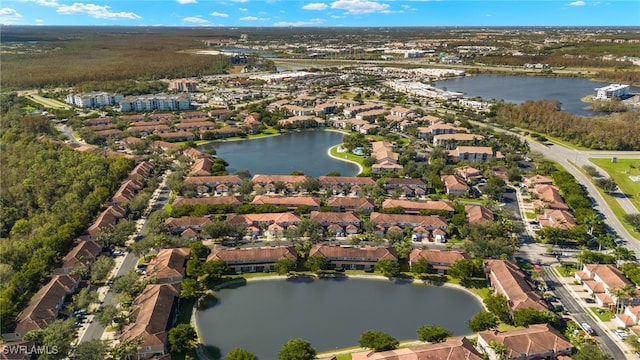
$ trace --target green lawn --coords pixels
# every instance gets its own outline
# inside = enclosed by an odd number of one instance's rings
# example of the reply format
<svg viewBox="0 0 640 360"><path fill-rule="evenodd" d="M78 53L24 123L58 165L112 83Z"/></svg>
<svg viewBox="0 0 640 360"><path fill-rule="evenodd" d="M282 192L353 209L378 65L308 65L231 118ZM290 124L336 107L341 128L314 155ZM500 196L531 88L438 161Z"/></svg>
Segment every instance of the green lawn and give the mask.
<svg viewBox="0 0 640 360"><path fill-rule="evenodd" d="M615 315L614 313L609 311L598 308L590 307L588 307L589 311L596 317L600 319L601 321L606 322L611 320Z"/></svg>
<svg viewBox="0 0 640 360"><path fill-rule="evenodd" d="M369 167L364 166L363 162L364 158L364 156L360 156L352 153L344 152L338 152L337 150L340 145L337 145L330 148L330 152L332 156L334 156L338 158L342 158L348 160L353 161L359 164L363 169L362 173L365 174L370 174L371 172L371 168Z"/></svg>
<svg viewBox="0 0 640 360"><path fill-rule="evenodd" d="M636 232L624 219L626 213L617 200L612 195L606 194L603 190L596 186L597 190L605 200L605 201L611 209L614 214L619 220L625 228L635 239L640 240L640 232ZM585 171L581 168L576 166L577 168L588 176ZM597 160L593 162L596 163L598 159L589 159L592 160ZM620 188L626 193L623 187ZM638 196L635 196L636 200L638 200ZM605 167L602 169L606 171ZM615 179L612 175L611 177Z"/></svg>
<svg viewBox="0 0 640 360"><path fill-rule="evenodd" d="M637 166L640 165L640 159L617 159L617 163L612 163L610 158L590 158L589 160L604 170L616 183L622 192L624 192L627 196L638 209L640 209L640 182L633 182L628 176L640 176L640 168Z"/></svg>

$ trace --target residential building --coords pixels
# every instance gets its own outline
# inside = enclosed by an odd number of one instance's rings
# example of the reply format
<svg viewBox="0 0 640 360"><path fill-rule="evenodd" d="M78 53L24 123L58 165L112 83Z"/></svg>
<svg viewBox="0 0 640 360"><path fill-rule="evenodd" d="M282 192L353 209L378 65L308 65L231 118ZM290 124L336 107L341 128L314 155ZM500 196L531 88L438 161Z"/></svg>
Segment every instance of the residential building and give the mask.
<svg viewBox="0 0 640 360"><path fill-rule="evenodd" d="M466 205L465 208L466 217L469 224L482 224L488 222L494 221L494 215L493 211L483 205L475 205Z"/></svg>
<svg viewBox="0 0 640 360"><path fill-rule="evenodd" d="M403 208L405 213L414 214L418 214L422 211L437 211L454 212L455 210L452 203L450 201L440 200L418 201L395 199L385 199L382 204L382 209Z"/></svg>
<svg viewBox="0 0 640 360"><path fill-rule="evenodd" d="M176 92L187 92L189 93L198 91L197 90L197 81L188 79L174 79L170 81L169 86L169 90Z"/></svg>
<svg viewBox="0 0 640 360"><path fill-rule="evenodd" d="M535 291L535 287L531 279L519 268L517 264L509 260L484 260L484 267L487 278L495 293L504 295L506 297L508 304L512 311L524 308L531 308L535 310L546 310L547 306L543 298Z"/></svg>
<svg viewBox="0 0 640 360"><path fill-rule="evenodd" d="M146 276L149 278L156 279L160 284L167 283L181 283L185 275L186 263L190 253L190 248L172 248L168 249L162 249L158 251L158 253L149 263L146 270Z"/></svg>
<svg viewBox="0 0 640 360"><path fill-rule="evenodd" d="M575 347L557 330L548 324L535 324L523 329L501 332L494 330L483 331L478 333L477 346L487 355L490 360L497 360L501 359L512 360L523 360L556 359L562 356L570 357ZM502 355L496 352L491 345L494 342L506 348L506 354Z"/></svg>
<svg viewBox="0 0 640 360"><path fill-rule="evenodd" d="M310 215L310 219L317 221L322 226L325 231L329 231L331 230L335 232L336 236L344 237L348 234L355 234L359 231L361 224L361 220L351 212L326 212L312 211Z"/></svg>
<svg viewBox="0 0 640 360"><path fill-rule="evenodd" d="M178 218L170 217L165 220L165 225L170 233L178 235L183 233L185 230L190 229L198 233L207 225L213 222L210 216L202 216L200 217L182 217Z"/></svg>
<svg viewBox="0 0 640 360"><path fill-rule="evenodd" d="M544 210L543 214L538 215L536 218L539 223L541 228L548 227L552 227L564 230L569 230L577 225L572 214L568 210L545 209Z"/></svg>
<svg viewBox="0 0 640 360"><path fill-rule="evenodd" d="M352 360L483 360L483 357L469 340L465 337L453 338L448 339L444 342L418 346L378 352L368 350L360 352L352 353Z"/></svg>
<svg viewBox="0 0 640 360"><path fill-rule="evenodd" d="M129 317L135 319L135 321L125 326L122 331L119 337L119 342L130 341L134 342L141 341L137 348L136 359L148 359L154 356L163 355L168 353L168 332L175 322L177 315L177 311L179 302L180 286L179 282L172 284L153 284L147 285L141 293L132 302Z"/></svg>
<svg viewBox="0 0 640 360"><path fill-rule="evenodd" d="M480 141L484 139L484 137L480 135L464 133L455 133L451 134L442 134L433 136L433 147L438 146L443 147L449 150L453 149L460 145L473 146L478 145Z"/></svg>
<svg viewBox="0 0 640 360"><path fill-rule="evenodd" d="M207 157L203 157L196 160L191 167L189 174L191 176L210 176L213 162L211 158Z"/></svg>
<svg viewBox="0 0 640 360"><path fill-rule="evenodd" d="M80 282L80 277L77 275L54 275L31 299L26 308L22 311L12 332L3 335L4 341L20 341L27 332L34 330L40 330L45 328L57 318L59 310L61 310L65 301L66 297L75 292Z"/></svg>
<svg viewBox="0 0 640 360"><path fill-rule="evenodd" d="M107 106L114 106L118 104L123 98L123 96L118 94L112 94L105 92L89 92L91 93L75 94L71 94L67 96L65 102L81 108L99 108Z"/></svg>
<svg viewBox="0 0 640 360"><path fill-rule="evenodd" d="M428 239L429 241L446 242L446 236L447 222L444 217L437 215L432 215L426 216L420 215L398 214L385 214L376 212L372 212L370 218L376 227L375 231L381 235L391 230L403 231L407 228L411 228L413 241L419 241L422 239Z"/></svg>
<svg viewBox="0 0 640 360"><path fill-rule="evenodd" d="M80 241L63 257L61 266L55 270L56 274L70 274L75 269L89 268L91 265L102 251L103 247L103 243L100 241L85 240L87 241Z"/></svg>
<svg viewBox="0 0 640 360"><path fill-rule="evenodd" d="M455 149L449 151L449 156L454 159L458 161L485 161L494 157L494 153L491 147L479 146L459 146Z"/></svg>
<svg viewBox="0 0 640 360"><path fill-rule="evenodd" d="M189 94L177 94L169 95L160 93L162 94L151 95L129 96L123 98L120 102L121 111L126 112L134 112L156 111L156 110L163 111L172 110L170 111L186 110L190 109L190 103L191 99Z"/></svg>
<svg viewBox="0 0 640 360"><path fill-rule="evenodd" d="M582 271L577 271L574 275L577 282L581 284L588 294L594 296L597 304L603 307L617 307L623 305L636 305L640 304L640 294L630 280L626 278L618 268L610 264L584 264ZM627 298L619 298L616 294L615 290L625 288L626 286L634 290L634 294Z"/></svg>
<svg viewBox="0 0 640 360"><path fill-rule="evenodd" d="M469 187L465 181L456 175L446 175L441 178L444 184L447 195L458 196L464 196L469 192Z"/></svg>
<svg viewBox="0 0 640 360"><path fill-rule="evenodd" d="M250 272L255 272L274 271L276 262L284 258L288 258L296 262L298 259L296 249L292 246L278 246L276 247L244 248L236 249L214 249L207 258L207 261L222 260L229 268L237 273Z"/></svg>
<svg viewBox="0 0 640 360"><path fill-rule="evenodd" d="M640 325L640 305L636 305L632 306L626 306L624 313L620 314L616 314L614 321L621 327L634 327Z"/></svg>
<svg viewBox="0 0 640 360"><path fill-rule="evenodd" d="M432 267L435 273L442 274L446 274L446 272L451 265L456 262L463 259L468 259L471 257L466 253L461 251L429 249L421 249L415 248L410 252L409 259L409 265L412 266L417 262L421 260L426 260Z"/></svg>
<svg viewBox="0 0 640 360"><path fill-rule="evenodd" d="M310 210L319 210L320 204L320 199L315 197L303 196L292 197L278 196L274 196L258 195L253 199L252 204L256 205L269 204L279 206L287 206L290 210L294 210L301 206L308 206Z"/></svg>
<svg viewBox="0 0 640 360"><path fill-rule="evenodd" d="M193 198L178 197L173 201L172 206L174 209L181 206L186 205L231 205L234 209L241 205L242 205L242 198L238 196L211 196L213 197Z"/></svg>
<svg viewBox="0 0 640 360"><path fill-rule="evenodd" d="M365 214L369 214L373 211L375 207L373 201L367 198L353 197L331 197L327 199L327 206L334 212L356 211L360 211Z"/></svg>
<svg viewBox="0 0 640 360"><path fill-rule="evenodd" d="M386 259L397 262L398 258L393 247L385 247L381 246L371 247L332 246L320 244L316 244L311 247L309 257L318 256L326 258L329 262L329 268L332 269L336 268L360 270L370 269L374 269L375 265L379 260Z"/></svg>

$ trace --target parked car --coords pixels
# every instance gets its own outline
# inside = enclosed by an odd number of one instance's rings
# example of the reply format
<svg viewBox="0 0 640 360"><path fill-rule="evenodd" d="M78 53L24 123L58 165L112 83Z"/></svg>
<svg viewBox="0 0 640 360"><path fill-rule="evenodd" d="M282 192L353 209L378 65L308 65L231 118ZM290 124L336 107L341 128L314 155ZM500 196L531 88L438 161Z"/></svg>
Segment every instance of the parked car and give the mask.
<svg viewBox="0 0 640 360"><path fill-rule="evenodd" d="M581 323L581 326L584 331L588 334L590 335L594 335L595 333L595 332L589 324L585 323Z"/></svg>
<svg viewBox="0 0 640 360"><path fill-rule="evenodd" d="M112 253L113 256L120 256L124 255L124 252L120 250L114 250Z"/></svg>

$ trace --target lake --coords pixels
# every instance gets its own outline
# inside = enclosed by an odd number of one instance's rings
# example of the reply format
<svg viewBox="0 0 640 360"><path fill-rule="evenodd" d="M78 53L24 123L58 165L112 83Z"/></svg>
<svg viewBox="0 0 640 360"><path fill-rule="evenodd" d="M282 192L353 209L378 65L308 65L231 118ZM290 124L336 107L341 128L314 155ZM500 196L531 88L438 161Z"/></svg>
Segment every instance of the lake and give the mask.
<svg viewBox="0 0 640 360"><path fill-rule="evenodd" d="M516 104L529 100L556 100L560 102L562 110L579 116L593 116L598 114L586 109L590 105L581 101L584 96L593 95L595 88L605 86L609 83L582 78L550 77L518 76L508 75L476 75L434 82L434 86L452 91L465 93L465 97L481 97L486 100L494 99ZM637 88L632 87L630 92L638 92Z"/></svg>
<svg viewBox="0 0 640 360"><path fill-rule="evenodd" d="M337 171L343 176L355 176L360 169L355 164L331 158L327 153L329 148L342 142L344 134L334 131L308 130L310 131L290 132L281 135L247 140L208 143L203 145L204 149L214 147L218 156L226 160L229 164L228 168L229 174L239 170L249 170L251 174L289 174L295 170L299 170L312 177L322 176L332 171Z"/></svg>
<svg viewBox="0 0 640 360"><path fill-rule="evenodd" d="M393 283L387 280L365 279L349 279L345 280L316 280L308 282L281 280L250 281L247 285L234 289L224 289L215 293L219 301L215 306L196 313L196 318L204 344L217 347L223 356L234 348L241 348L257 355L259 359L277 359L277 354L284 343L291 339L300 338L311 343L312 347L319 352L358 345L360 336L366 331L375 330L386 332L400 341L417 339L417 329L424 325L442 325L455 335L471 334L467 322L484 308L479 300L469 293L455 288Z"/></svg>

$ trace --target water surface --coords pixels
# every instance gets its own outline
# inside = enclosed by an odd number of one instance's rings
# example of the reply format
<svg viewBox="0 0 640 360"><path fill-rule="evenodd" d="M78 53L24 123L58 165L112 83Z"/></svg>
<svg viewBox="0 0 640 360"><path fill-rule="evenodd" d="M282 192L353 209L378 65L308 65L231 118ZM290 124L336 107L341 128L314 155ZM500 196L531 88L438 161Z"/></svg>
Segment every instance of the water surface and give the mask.
<svg viewBox="0 0 640 360"><path fill-rule="evenodd" d="M231 349L238 347L256 354L259 359L270 360L277 359L277 354L284 343L293 338L301 338L311 343L315 350L319 352L358 345L361 334L372 329L385 332L400 340L417 339L417 329L424 325L442 325L456 335L470 334L467 321L483 309L481 303L472 295L462 290L449 287L438 287L407 284L395 284L386 280L358 279L341 280L317 280L309 282L298 282L283 280L252 281L245 286L235 289L226 289L215 293L220 302L215 306L195 314L205 344L218 347L223 357Z"/></svg>
<svg viewBox="0 0 640 360"><path fill-rule="evenodd" d="M296 169L312 177L320 176L336 170L343 176L353 176L357 174L359 169L357 165L332 158L327 154L329 148L342 142L344 134L333 131L309 130L310 131L289 132L281 135L247 140L223 142L214 142L203 145L204 148L214 147L218 156L226 160L229 164L228 171L232 173L239 170L249 170L251 174L289 174Z"/></svg>

